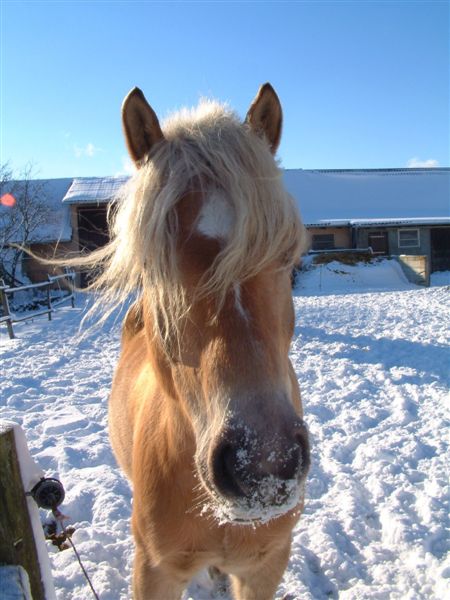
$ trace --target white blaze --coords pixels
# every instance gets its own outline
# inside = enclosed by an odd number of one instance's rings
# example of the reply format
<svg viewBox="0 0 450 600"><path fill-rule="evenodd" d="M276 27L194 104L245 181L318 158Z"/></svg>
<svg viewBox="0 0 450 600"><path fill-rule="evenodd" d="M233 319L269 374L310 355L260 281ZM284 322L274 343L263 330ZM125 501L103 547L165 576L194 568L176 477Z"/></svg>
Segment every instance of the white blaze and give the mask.
<svg viewBox="0 0 450 600"><path fill-rule="evenodd" d="M199 232L209 238L222 239L226 239L229 235L232 228L234 217L232 209L225 196L220 190L213 190L204 201L199 217L197 228Z"/></svg>
<svg viewBox="0 0 450 600"><path fill-rule="evenodd" d="M204 202L199 215L197 226L197 230L203 235L210 238L226 240L229 236L234 222L234 213L224 193L219 190L211 190ZM233 288L235 299L235 305L238 312L244 320L248 320L248 314L242 304L240 284L236 283Z"/></svg>

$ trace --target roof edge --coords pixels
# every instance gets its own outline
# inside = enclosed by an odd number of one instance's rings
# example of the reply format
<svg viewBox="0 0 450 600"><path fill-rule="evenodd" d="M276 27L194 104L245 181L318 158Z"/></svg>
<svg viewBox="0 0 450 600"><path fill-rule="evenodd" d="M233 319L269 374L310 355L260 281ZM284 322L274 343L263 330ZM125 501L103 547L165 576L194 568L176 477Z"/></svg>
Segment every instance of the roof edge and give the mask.
<svg viewBox="0 0 450 600"><path fill-rule="evenodd" d="M399 168L362 168L354 169L350 168L340 169L313 169L291 168L282 168L283 171L302 171L308 173L341 173L345 174L356 173L404 173L408 174L417 173L427 173L450 172L450 167L403 167Z"/></svg>

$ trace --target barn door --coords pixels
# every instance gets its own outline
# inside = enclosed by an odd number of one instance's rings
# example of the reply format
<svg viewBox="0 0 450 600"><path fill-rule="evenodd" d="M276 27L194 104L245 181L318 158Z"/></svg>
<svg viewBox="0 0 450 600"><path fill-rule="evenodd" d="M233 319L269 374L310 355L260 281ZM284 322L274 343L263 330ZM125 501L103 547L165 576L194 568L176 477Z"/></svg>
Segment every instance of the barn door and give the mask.
<svg viewBox="0 0 450 600"><path fill-rule="evenodd" d="M109 237L107 221L107 204L102 204L98 206L83 206L78 208L78 227L79 247L81 252L91 251L103 246L109 241ZM80 272L80 277L81 287L85 287L89 284L92 274L89 270Z"/></svg>
<svg viewBox="0 0 450 600"><path fill-rule="evenodd" d="M374 255L388 255L388 241L387 232L373 232L368 234L368 244L372 249Z"/></svg>
<svg viewBox="0 0 450 600"><path fill-rule="evenodd" d="M445 228L439 228L431 229L431 271L442 271L450 269L450 227Z"/></svg>

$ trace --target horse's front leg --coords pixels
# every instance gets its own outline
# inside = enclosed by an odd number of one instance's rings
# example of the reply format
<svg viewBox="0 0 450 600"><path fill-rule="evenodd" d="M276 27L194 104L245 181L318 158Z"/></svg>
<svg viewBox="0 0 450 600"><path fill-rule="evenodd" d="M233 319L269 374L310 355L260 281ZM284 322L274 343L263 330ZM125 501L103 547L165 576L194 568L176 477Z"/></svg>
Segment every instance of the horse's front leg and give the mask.
<svg viewBox="0 0 450 600"><path fill-rule="evenodd" d="M230 574L232 585L233 593L235 600L272 600L288 563L291 544L290 538L284 546L272 552L263 560L247 571Z"/></svg>
<svg viewBox="0 0 450 600"><path fill-rule="evenodd" d="M185 587L186 587L190 578L183 579L176 575L163 565L153 566L144 547L136 543L133 578L133 600L179 600Z"/></svg>

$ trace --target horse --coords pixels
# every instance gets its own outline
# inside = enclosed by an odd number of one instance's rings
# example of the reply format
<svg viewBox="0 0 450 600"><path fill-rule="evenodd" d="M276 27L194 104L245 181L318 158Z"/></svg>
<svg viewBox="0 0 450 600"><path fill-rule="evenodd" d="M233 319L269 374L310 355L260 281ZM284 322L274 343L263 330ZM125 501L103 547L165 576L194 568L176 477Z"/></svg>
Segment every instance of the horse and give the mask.
<svg viewBox="0 0 450 600"><path fill-rule="evenodd" d="M294 325L291 273L305 246L305 231L294 202L285 189L275 155L281 138L282 112L280 101L270 83L260 88L243 122L228 106L205 99L195 109L183 109L166 120L163 127L140 89L134 88L123 101L122 119L125 141L137 171L115 207L110 242L94 256L101 268L95 285L116 302L138 292L123 321L120 353L109 401L109 427L112 450L133 488L132 529L135 545L132 592L135 600L178 600L191 579L205 567L228 576L236 600L265 600L273 597L288 563L293 529L303 509L305 481L310 463L310 450L297 379L288 356Z"/></svg>

